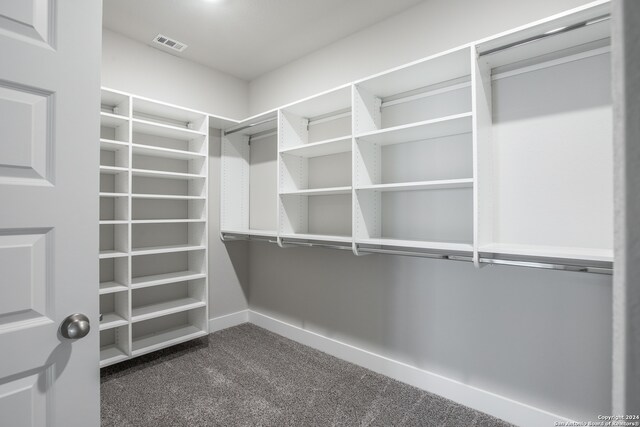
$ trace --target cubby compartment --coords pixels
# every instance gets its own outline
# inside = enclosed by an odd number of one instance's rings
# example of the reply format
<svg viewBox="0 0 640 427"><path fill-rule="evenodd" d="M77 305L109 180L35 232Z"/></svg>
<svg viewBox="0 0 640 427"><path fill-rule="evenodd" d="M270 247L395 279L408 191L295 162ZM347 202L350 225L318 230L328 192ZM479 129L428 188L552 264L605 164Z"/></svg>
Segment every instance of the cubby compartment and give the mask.
<svg viewBox="0 0 640 427"><path fill-rule="evenodd" d="M99 259L99 272L100 278L99 291L100 295L116 292L126 291L129 280L129 261L128 257L122 257L118 258Z"/></svg>
<svg viewBox="0 0 640 427"><path fill-rule="evenodd" d="M128 358L130 345L130 341L129 326L128 325L100 331L100 367L104 367L124 360Z"/></svg>
<svg viewBox="0 0 640 427"><path fill-rule="evenodd" d="M442 188L438 189L424 188L409 189L401 188L372 190L356 190L355 242L360 245L393 246L460 252L471 252L473 248L473 188Z"/></svg>
<svg viewBox="0 0 640 427"><path fill-rule="evenodd" d="M127 256L129 248L128 229L129 228L128 224L100 224L99 237L100 258L103 259Z"/></svg>
<svg viewBox="0 0 640 427"><path fill-rule="evenodd" d="M477 81L478 151L479 251L486 256L543 258L595 263L613 261L613 120L611 87L610 20L600 18L609 9L606 4L584 12L580 17L565 17L560 20L543 23L532 30L525 30L478 45ZM498 49L513 39L526 36L532 32L543 33L584 21L592 22L566 33L560 33L535 43L514 46L509 49Z"/></svg>
<svg viewBox="0 0 640 427"><path fill-rule="evenodd" d="M202 179L182 179L178 177L161 177L136 175L134 173L132 185L132 200L144 199L151 200L160 200L162 199L169 200L173 199L178 200L193 200L206 198L206 180Z"/></svg>
<svg viewBox="0 0 640 427"><path fill-rule="evenodd" d="M132 291L132 322L134 323L151 319L158 317L190 310L195 308L204 307L206 303L205 298L205 279L192 280L165 284L152 287L139 288Z"/></svg>
<svg viewBox="0 0 640 427"><path fill-rule="evenodd" d="M128 291L124 291L122 292L118 292L100 295L100 313L102 317L100 324L100 330L102 331L126 325L128 324L128 314L129 308Z"/></svg>
<svg viewBox="0 0 640 427"><path fill-rule="evenodd" d="M462 115L471 115L472 108L471 73L471 55L469 46L461 49L427 58L355 83L353 97L354 118L353 123L356 136L377 134L378 132L391 133L413 127L453 119Z"/></svg>
<svg viewBox="0 0 640 427"><path fill-rule="evenodd" d="M206 278L206 255L205 251L199 250L194 251L184 251L172 253L164 253L136 256L132 257L132 273L131 288L136 289L176 282Z"/></svg>
<svg viewBox="0 0 640 427"><path fill-rule="evenodd" d="M253 118L234 127L222 136L221 183L221 233L231 234L275 237L277 226L278 165L277 156L276 118L274 114L270 114Z"/></svg>
<svg viewBox="0 0 640 427"><path fill-rule="evenodd" d="M101 140L100 145L100 165L103 166L125 168L129 168L129 144L121 142Z"/></svg>
<svg viewBox="0 0 640 427"><path fill-rule="evenodd" d="M280 194L301 194L342 191L350 191L352 178L351 159L351 150L347 152L313 157L304 157L280 153Z"/></svg>
<svg viewBox="0 0 640 427"><path fill-rule="evenodd" d="M280 195L280 227L279 234L281 238L292 238L308 240L324 240L334 242L351 243L352 207L351 190L340 190L333 193L326 193L315 195Z"/></svg>
<svg viewBox="0 0 640 427"><path fill-rule="evenodd" d="M101 141L109 142L114 141L127 143L130 139L129 130L130 123L128 117L116 114L101 111L100 116L100 137Z"/></svg>
<svg viewBox="0 0 640 427"><path fill-rule="evenodd" d="M132 250L134 253L144 250L168 248L193 248L204 247L206 244L205 222L187 223L183 222L181 223L134 223L132 226Z"/></svg>
<svg viewBox="0 0 640 427"><path fill-rule="evenodd" d="M207 326L206 307L198 308L134 323L132 326L132 355L136 356L192 339L206 335Z"/></svg>
<svg viewBox="0 0 640 427"><path fill-rule="evenodd" d="M184 199L160 199L134 198L132 201L132 215L133 223L152 222L187 222L206 221L206 205L205 200L199 199L194 200Z"/></svg>
<svg viewBox="0 0 640 427"><path fill-rule="evenodd" d="M208 119L207 114L196 111L175 106L168 104L146 99L139 97L134 97L133 102L133 118L141 121L155 124L159 127L166 127L169 134L170 130L185 131L203 135L207 133L208 129ZM161 134L159 130L152 134ZM188 137L181 136L180 138L187 139ZM190 135L187 132L182 135Z"/></svg>
<svg viewBox="0 0 640 427"><path fill-rule="evenodd" d="M356 189L398 184L416 184L425 185L430 183L434 185L446 182L465 182L471 184L473 180L473 137L471 132L441 136L430 139L411 141L398 140L394 141L387 140L373 141L367 138L356 138L355 165L355 181Z"/></svg>
<svg viewBox="0 0 640 427"><path fill-rule="evenodd" d="M127 196L129 192L129 176L128 171L118 170L120 171L104 170L102 165L100 168L100 188L99 188L101 196L106 195L116 196L117 195Z"/></svg>
<svg viewBox="0 0 640 427"><path fill-rule="evenodd" d="M112 222L127 221L129 216L129 209L128 205L129 201L128 197L117 197L101 196L99 201L100 209L99 215L101 223Z"/></svg>

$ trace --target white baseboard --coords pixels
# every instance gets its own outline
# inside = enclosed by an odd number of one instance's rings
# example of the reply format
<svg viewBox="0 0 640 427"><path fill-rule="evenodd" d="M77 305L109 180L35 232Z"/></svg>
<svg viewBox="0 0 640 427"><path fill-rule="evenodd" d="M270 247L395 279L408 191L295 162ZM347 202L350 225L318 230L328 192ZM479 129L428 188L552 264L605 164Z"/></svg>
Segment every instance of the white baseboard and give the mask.
<svg viewBox="0 0 640 427"><path fill-rule="evenodd" d="M331 355L443 397L519 426L553 426L556 421L562 421L567 422L571 420L535 407L489 392L431 372L420 369L318 334L287 323L251 310L247 310L249 322L280 335ZM238 313L229 316L242 317Z"/></svg>
<svg viewBox="0 0 640 427"><path fill-rule="evenodd" d="M210 319L209 320L209 333L215 332L231 327L236 326L249 321L249 310L244 310Z"/></svg>

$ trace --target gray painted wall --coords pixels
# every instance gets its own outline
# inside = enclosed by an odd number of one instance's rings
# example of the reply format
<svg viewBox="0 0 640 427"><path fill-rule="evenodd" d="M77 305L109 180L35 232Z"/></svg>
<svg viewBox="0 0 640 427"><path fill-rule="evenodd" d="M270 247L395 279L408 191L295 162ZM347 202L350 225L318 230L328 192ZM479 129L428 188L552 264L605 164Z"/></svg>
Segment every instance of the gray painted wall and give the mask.
<svg viewBox="0 0 640 427"><path fill-rule="evenodd" d="M357 258L347 252L304 248L282 249L262 243L251 243L250 248L249 305L252 310L347 343L576 420L585 420L611 411L611 277L508 267L488 267L478 270L467 264L379 255ZM486 0L479 2L460 0L431 0L257 79L250 83L250 111L255 113L423 56L486 36L587 3L579 0L516 2L505 0Z"/></svg>

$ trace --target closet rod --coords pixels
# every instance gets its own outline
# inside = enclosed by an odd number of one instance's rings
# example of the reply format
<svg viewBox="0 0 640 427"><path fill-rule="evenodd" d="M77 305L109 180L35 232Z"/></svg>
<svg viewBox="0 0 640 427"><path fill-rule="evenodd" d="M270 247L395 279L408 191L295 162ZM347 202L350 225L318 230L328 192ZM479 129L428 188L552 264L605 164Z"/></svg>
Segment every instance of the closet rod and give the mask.
<svg viewBox="0 0 640 427"><path fill-rule="evenodd" d="M520 46L546 38L578 29L610 19L610 14L606 14L598 17L556 29L545 32L545 33L526 38L522 40L510 43L479 53L479 56L489 55L508 49L515 47Z"/></svg>
<svg viewBox="0 0 640 427"><path fill-rule="evenodd" d="M335 245L323 243L305 242L301 242L293 240L282 239L282 245L293 245L307 247L318 247L331 249L335 249L352 251L352 246L345 246Z"/></svg>
<svg viewBox="0 0 640 427"><path fill-rule="evenodd" d="M610 275L612 274L612 268L595 266L577 265L555 263L549 262L527 261L510 260L506 259L484 258L481 257L478 262L486 264L505 265L534 268L577 272L581 272ZM358 248L359 252L370 253L376 253L415 257L450 260L472 262L473 258L469 256L459 255L449 255L445 254L400 250L369 248Z"/></svg>
<svg viewBox="0 0 640 427"><path fill-rule="evenodd" d="M245 125L238 128L223 132L225 136L231 134L250 128L264 124L272 122L278 120L276 119L278 118L275 117L261 121Z"/></svg>

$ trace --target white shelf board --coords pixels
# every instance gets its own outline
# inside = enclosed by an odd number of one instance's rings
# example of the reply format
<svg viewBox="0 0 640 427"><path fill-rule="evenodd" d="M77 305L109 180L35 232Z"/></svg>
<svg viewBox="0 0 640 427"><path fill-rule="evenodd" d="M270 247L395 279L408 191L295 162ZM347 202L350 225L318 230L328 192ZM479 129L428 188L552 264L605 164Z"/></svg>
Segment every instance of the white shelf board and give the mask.
<svg viewBox="0 0 640 427"><path fill-rule="evenodd" d="M362 87L376 96L383 98L421 88L430 86L451 80L470 75L471 71L471 57L469 47L464 47L434 55L381 73L356 82L357 86Z"/></svg>
<svg viewBox="0 0 640 427"><path fill-rule="evenodd" d="M167 179L179 179L183 180L196 179L205 179L207 176L187 173L168 172L164 171L153 170L137 169L132 169L133 176L147 177L151 177Z"/></svg>
<svg viewBox="0 0 640 427"><path fill-rule="evenodd" d="M173 120L184 122L184 123L202 121L207 114L197 111L181 107L136 96L133 99L133 111L134 115L138 114L142 114L150 116L154 116L160 118L170 118Z"/></svg>
<svg viewBox="0 0 640 427"><path fill-rule="evenodd" d="M361 238L356 240L357 244L373 245L414 248L423 249L431 249L441 251L473 252L473 245L470 243L442 242L428 241L407 240L384 238L371 238L365 239Z"/></svg>
<svg viewBox="0 0 640 427"><path fill-rule="evenodd" d="M336 242L345 243L352 243L352 236L327 235L315 234L289 233L281 233L279 238L286 239L311 240L318 241Z"/></svg>
<svg viewBox="0 0 640 427"><path fill-rule="evenodd" d="M133 340L132 345L132 355L136 356L183 342L206 335L206 332L193 325L185 325L180 327L169 329L161 332L140 337Z"/></svg>
<svg viewBox="0 0 640 427"><path fill-rule="evenodd" d="M116 258L129 256L127 252L112 250L105 250L99 252L99 259L103 259Z"/></svg>
<svg viewBox="0 0 640 427"><path fill-rule="evenodd" d="M101 105L105 105L108 106L113 107L128 101L129 96L119 92L120 91L115 91L107 89L101 89Z"/></svg>
<svg viewBox="0 0 640 427"><path fill-rule="evenodd" d="M278 233L274 230L266 230L248 229L240 230L226 229L222 229L220 233L226 234L245 235L249 236L266 237L271 237L276 238Z"/></svg>
<svg viewBox="0 0 640 427"><path fill-rule="evenodd" d="M179 271L181 272L176 272L153 275L132 278L132 283L131 285L132 289L136 289L160 285L185 281L206 278L206 274L192 271Z"/></svg>
<svg viewBox="0 0 640 427"><path fill-rule="evenodd" d="M333 195L350 194L352 190L352 186L345 186L343 187L333 187L327 188L309 189L293 191L280 192L279 194L282 196L322 196Z"/></svg>
<svg viewBox="0 0 640 427"><path fill-rule="evenodd" d="M565 247L515 244L494 243L480 246L478 252L507 255L562 259L609 262L613 262L613 249L582 248L580 247Z"/></svg>
<svg viewBox="0 0 640 427"><path fill-rule="evenodd" d="M206 134L204 133L189 129L151 121L135 118L132 119L133 127L133 132L162 137L187 141L199 138L206 136Z"/></svg>
<svg viewBox="0 0 640 427"><path fill-rule="evenodd" d="M276 129L277 127L277 110L272 110L267 112L248 118L236 124L229 128L225 129L225 132L233 131L235 129L242 128L246 126L251 126L233 134L248 135L252 135L263 132Z"/></svg>
<svg viewBox="0 0 640 427"><path fill-rule="evenodd" d="M311 118L351 108L351 85L347 85L324 92L282 107L283 110L306 118Z"/></svg>
<svg viewBox="0 0 640 427"><path fill-rule="evenodd" d="M100 282L99 287L99 294L101 295L118 292L127 291L127 286L117 282L113 281L106 282Z"/></svg>
<svg viewBox="0 0 640 427"><path fill-rule="evenodd" d="M103 313L103 319L100 323L99 330L101 331L114 328L116 327L128 325L128 321L117 313Z"/></svg>
<svg viewBox="0 0 640 427"><path fill-rule="evenodd" d="M101 197L109 198L122 197L128 197L128 193L122 193L104 192L100 192L99 195Z"/></svg>
<svg viewBox="0 0 640 427"><path fill-rule="evenodd" d="M159 317L206 306L206 302L189 297L188 297L155 304L132 308L132 323L134 323Z"/></svg>
<svg viewBox="0 0 640 427"><path fill-rule="evenodd" d="M179 252L191 251L198 250L203 250L207 248L203 245L170 245L166 246L159 246L153 247L137 248L132 250L132 255L142 255L157 254Z"/></svg>
<svg viewBox="0 0 640 427"><path fill-rule="evenodd" d="M382 184L364 186L360 186L356 188L357 191L362 190L367 190L384 192L399 191L437 190L444 189L472 188L474 181L471 177L467 179L440 180L404 183Z"/></svg>
<svg viewBox="0 0 640 427"><path fill-rule="evenodd" d="M132 220L131 223L134 224L163 224L184 223L203 223L207 220L199 219L150 219L148 220Z"/></svg>
<svg viewBox="0 0 640 427"><path fill-rule="evenodd" d="M124 125L128 124L129 120L128 117L123 116L105 112L100 112L100 116L101 126L116 128Z"/></svg>
<svg viewBox="0 0 640 427"><path fill-rule="evenodd" d="M126 360L128 358L127 354L114 344L109 346L101 347L100 352L100 367L104 367L120 361Z"/></svg>
<svg viewBox="0 0 640 427"><path fill-rule="evenodd" d="M100 139L100 148L101 150L112 151L117 151L124 150L128 149L130 143L115 140L105 139Z"/></svg>
<svg viewBox="0 0 640 427"><path fill-rule="evenodd" d="M100 220L99 223L101 225L124 225L128 224L128 221L126 220Z"/></svg>
<svg viewBox="0 0 640 427"><path fill-rule="evenodd" d="M472 113L470 112L398 126L368 132L355 136L360 141L364 141L381 145L389 145L410 142L425 140L460 134L469 133L472 131Z"/></svg>
<svg viewBox="0 0 640 427"><path fill-rule="evenodd" d="M125 173L129 170L128 168L111 166L106 166L100 165L99 170L101 174L105 174L114 175L121 173Z"/></svg>
<svg viewBox="0 0 640 427"><path fill-rule="evenodd" d="M137 199L147 199L170 200L203 200L206 198L201 196L177 195L153 194L134 193L131 197Z"/></svg>
<svg viewBox="0 0 640 427"><path fill-rule="evenodd" d="M330 139L307 144L300 146L279 150L283 154L287 154L306 158L310 158L349 152L352 150L352 135Z"/></svg>
<svg viewBox="0 0 640 427"><path fill-rule="evenodd" d="M182 150L171 149L139 144L131 144L133 153L147 156L168 158L185 160L198 159L203 159L207 157L204 154Z"/></svg>

